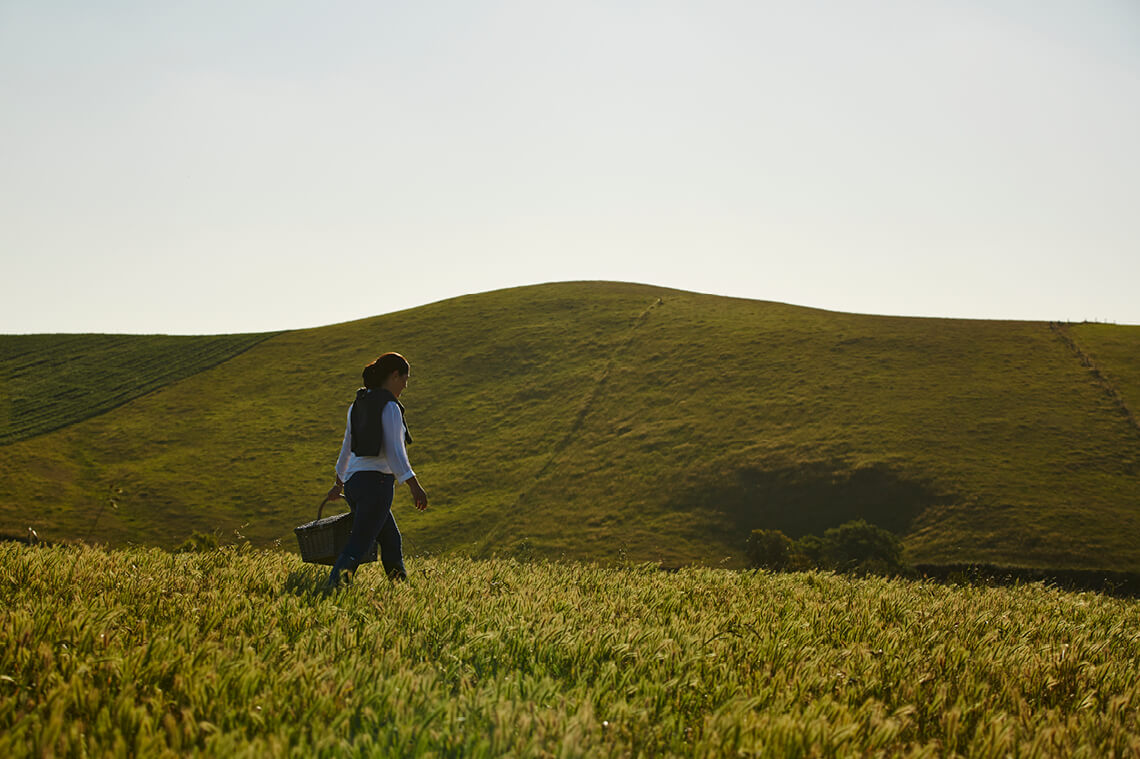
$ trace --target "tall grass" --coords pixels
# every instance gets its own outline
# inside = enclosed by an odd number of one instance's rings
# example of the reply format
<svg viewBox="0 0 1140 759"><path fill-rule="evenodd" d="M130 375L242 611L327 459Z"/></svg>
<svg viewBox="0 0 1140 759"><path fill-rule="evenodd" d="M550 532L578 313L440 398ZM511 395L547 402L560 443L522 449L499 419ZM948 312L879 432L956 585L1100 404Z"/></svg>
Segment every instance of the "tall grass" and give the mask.
<svg viewBox="0 0 1140 759"><path fill-rule="evenodd" d="M650 567L429 558L410 561L411 582L391 586L374 565L363 567L351 588L328 595L317 591L324 572L285 553L235 548L196 554L169 554L155 549L35 548L5 543L0 550L0 756L203 753L207 755L488 756L863 756L879 753L919 756L1133 756L1140 750L1139 603L1033 586L1002 588L957 587L815 574L775 574L704 569L665 573Z"/></svg>

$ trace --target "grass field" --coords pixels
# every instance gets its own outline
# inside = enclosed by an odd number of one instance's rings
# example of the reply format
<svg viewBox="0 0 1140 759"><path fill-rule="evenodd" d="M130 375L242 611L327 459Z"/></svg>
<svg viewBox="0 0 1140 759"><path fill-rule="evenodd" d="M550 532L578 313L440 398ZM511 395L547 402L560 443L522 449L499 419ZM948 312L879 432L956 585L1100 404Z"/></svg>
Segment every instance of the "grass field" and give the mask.
<svg viewBox="0 0 1140 759"><path fill-rule="evenodd" d="M1140 604L1091 594L1065 593L1037 585L1014 588L959 587L817 574L773 574L694 568L666 574L651 567L413 557L410 583L393 587L373 564L363 567L351 588L326 596L316 590L325 573L284 552L231 548L199 554L170 554L156 549L40 548L0 542L0 756L203 755L216 756L453 756L630 757L817 756L1126 757L1140 753Z"/></svg>
<svg viewBox="0 0 1140 759"><path fill-rule="evenodd" d="M1140 570L1140 432L1128 410L1140 404L1140 327L923 319L853 315L629 284L588 282L526 287L458 298L382 317L271 336L219 364L62 429L0 446L0 531L22 533L31 525L47 538L91 537L115 544L177 545L195 529L259 545L292 544L291 527L310 519L327 486L361 367L382 350L399 349L412 361L412 381L404 398L415 442L409 453L434 505L425 514L411 513L405 491L397 496L396 513L417 547L437 554L653 561L669 565L743 566L745 538L752 528L779 528L795 538L862 516L903 536L911 562L984 562L1006 566Z"/></svg>

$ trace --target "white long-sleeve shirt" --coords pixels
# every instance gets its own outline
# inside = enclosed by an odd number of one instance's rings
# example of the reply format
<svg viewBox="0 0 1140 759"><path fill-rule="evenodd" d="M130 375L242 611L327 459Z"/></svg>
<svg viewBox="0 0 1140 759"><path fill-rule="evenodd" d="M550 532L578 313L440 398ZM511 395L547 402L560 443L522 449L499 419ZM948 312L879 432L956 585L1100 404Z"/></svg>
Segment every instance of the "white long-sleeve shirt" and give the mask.
<svg viewBox="0 0 1140 759"><path fill-rule="evenodd" d="M394 475L398 483L402 483L415 476L408 459L404 438L405 428L399 406L394 402L388 402L382 411L383 439L380 454L376 456L359 456L352 452L351 404L348 413L344 438L336 466L336 473L341 482L345 482L357 471L377 471Z"/></svg>

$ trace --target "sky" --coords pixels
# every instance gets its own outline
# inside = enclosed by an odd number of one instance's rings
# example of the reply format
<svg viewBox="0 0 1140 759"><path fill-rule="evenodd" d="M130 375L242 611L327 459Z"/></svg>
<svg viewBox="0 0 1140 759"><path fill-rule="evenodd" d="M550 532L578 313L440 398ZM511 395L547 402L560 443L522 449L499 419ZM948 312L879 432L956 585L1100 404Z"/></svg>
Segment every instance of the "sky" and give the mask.
<svg viewBox="0 0 1140 759"><path fill-rule="evenodd" d="M83 332L206 334L302 328L373 316L473 292L563 280L619 280L850 312L968 318L1140 322L1140 4L1133 0L572 0L266 1L0 0L0 333Z"/></svg>

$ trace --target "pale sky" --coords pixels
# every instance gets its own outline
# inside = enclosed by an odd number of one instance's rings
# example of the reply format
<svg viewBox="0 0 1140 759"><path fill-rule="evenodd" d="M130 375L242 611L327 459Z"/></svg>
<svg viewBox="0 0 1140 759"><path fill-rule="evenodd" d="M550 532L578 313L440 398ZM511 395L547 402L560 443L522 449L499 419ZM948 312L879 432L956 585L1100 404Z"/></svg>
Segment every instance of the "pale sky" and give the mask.
<svg viewBox="0 0 1140 759"><path fill-rule="evenodd" d="M630 281L844 311L969 318L1102 320L1140 325L1140 3L1135 0L676 0L671 2L526 0L306 1L0 0L0 332L245 332L315 326L394 311L462 294L548 281L595 279Z"/></svg>

